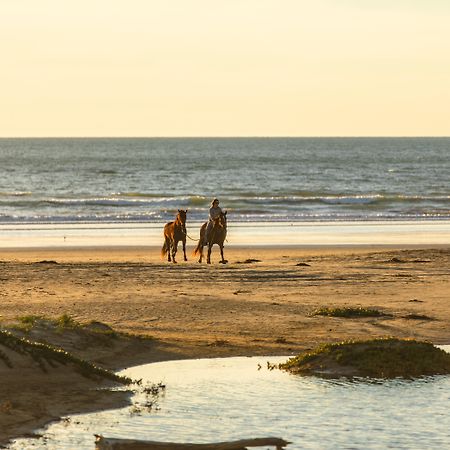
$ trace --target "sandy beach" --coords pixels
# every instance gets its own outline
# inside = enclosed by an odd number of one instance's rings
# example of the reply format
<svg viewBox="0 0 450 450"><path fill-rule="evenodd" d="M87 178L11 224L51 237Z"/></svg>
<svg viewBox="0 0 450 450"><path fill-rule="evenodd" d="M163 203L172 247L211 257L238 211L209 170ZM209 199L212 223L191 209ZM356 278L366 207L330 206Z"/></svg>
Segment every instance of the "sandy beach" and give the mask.
<svg viewBox="0 0 450 450"><path fill-rule="evenodd" d="M448 79L450 40L450 2L336 2L264 1L206 2L48 1L23 0L1 2L2 80L0 146L0 449L54 448L47 425L55 420L72 439L80 436L66 425L79 413L114 410L130 415L130 438L139 439L133 410L140 396L167 388L142 375L140 383L120 375L121 369L162 362L172 375L185 372L171 367L190 363L220 386L220 378L197 358L260 357L272 375L282 375L283 363L269 361L271 357L287 358L331 342L314 353L300 357L314 376L357 376L382 379L448 374L447 347L438 350L430 345L450 345L450 85ZM236 427L216 407L209 384L202 388L212 412L191 415L216 438L224 430L230 434L297 431L293 437L305 448L450 448L447 429L433 426L450 421L450 412L423 389L402 406L396 399L405 397L403 387L369 398L364 390L338 393L332 407L327 389L301 403L295 394L276 395L277 403L286 407L285 420L268 396L275 384L254 389L278 416L273 421L260 406L241 403L248 391L237 368L242 395L236 394L240 414ZM171 437L189 442L197 438L197 433L170 435L180 423L192 433L192 424L176 411L174 425L144 424L142 438ZM344 342L388 337L420 340L421 354L408 342L383 342L390 363L385 370L377 343ZM223 258L216 245L209 265L192 255L199 241L226 245ZM179 243L176 265L161 258L161 251L180 238L187 242L187 262ZM183 390L189 410L201 394ZM323 382L323 378L292 378L296 382ZM384 399L391 399L391 412L387 416ZM410 365L402 352L404 346L412 356ZM342 365L356 370L339 372L334 366ZM253 428L248 427L251 409L255 411ZM438 353L444 363L427 362ZM371 415L356 424L363 410ZM91 446L70 442L66 448ZM419 361L424 370L410 371ZM261 418L278 427L269 429ZM322 358L331 346L334 354Z"/></svg>
<svg viewBox="0 0 450 450"><path fill-rule="evenodd" d="M180 252L177 265L160 260L159 247L127 247L28 249L8 249L1 252L1 288L0 316L2 328L7 330L22 316L59 317L64 314L83 324L95 321L108 325L116 331L151 337L143 341L119 341L111 346L83 345L74 334L64 333L58 338L42 335L41 338L106 368L117 369L140 363L173 359L246 355L277 355L294 354L322 342L332 342L352 338L390 336L422 339L438 344L450 344L450 305L447 298L450 287L450 249L444 245L433 248L359 246L302 248L280 247L226 248L227 265L219 264L218 249L213 252L212 265L199 264L189 255L189 262L183 262ZM5 368L0 361L2 379L0 417L0 443L30 431L53 419L72 412L119 406L127 401L124 395L99 393L93 389L97 385L90 380L75 376L66 368L45 374L35 367ZM379 317L354 319L314 316L319 307L356 306L375 308L387 314ZM73 377L69 390L58 382Z"/></svg>

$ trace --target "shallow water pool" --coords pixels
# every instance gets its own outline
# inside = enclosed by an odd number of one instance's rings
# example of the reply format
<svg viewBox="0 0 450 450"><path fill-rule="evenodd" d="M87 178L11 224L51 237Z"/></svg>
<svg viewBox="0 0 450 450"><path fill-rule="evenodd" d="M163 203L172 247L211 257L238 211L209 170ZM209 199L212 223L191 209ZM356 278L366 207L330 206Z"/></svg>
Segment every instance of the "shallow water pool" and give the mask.
<svg viewBox="0 0 450 450"><path fill-rule="evenodd" d="M142 392L135 394L132 407L117 410L72 416L45 429L43 438L18 440L9 448L22 450L39 448L58 449L94 449L94 433L110 437L197 443L274 436L281 437L292 442L287 449L439 449L450 448L450 377L438 376L411 381L399 380L326 380L314 377L302 377L267 368L267 361L274 363L285 361L286 357L246 357L163 362L135 367L122 372L128 376L153 383L162 383L167 387L157 395Z"/></svg>

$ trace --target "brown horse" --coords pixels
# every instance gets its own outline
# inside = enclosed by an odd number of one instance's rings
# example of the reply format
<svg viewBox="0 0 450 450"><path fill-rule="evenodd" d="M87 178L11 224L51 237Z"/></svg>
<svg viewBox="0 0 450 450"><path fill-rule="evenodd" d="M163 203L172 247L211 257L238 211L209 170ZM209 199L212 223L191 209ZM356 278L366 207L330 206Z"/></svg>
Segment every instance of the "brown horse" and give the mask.
<svg viewBox="0 0 450 450"><path fill-rule="evenodd" d="M165 241L162 248L161 252L161 256L163 259L167 252L168 257L168 262L171 262L171 253L173 263L176 263L175 256L177 252L178 243L181 241L183 245L184 261L187 261L186 252L186 215L188 210L178 210L178 213L176 217L175 221L167 223L164 227L164 237Z"/></svg>
<svg viewBox="0 0 450 450"><path fill-rule="evenodd" d="M200 255L198 262L202 263L203 255L203 246L208 245L207 262L208 264L212 263L210 259L212 246L215 244L219 245L221 254L221 259L220 263L225 264L229 261L224 259L223 251L224 243L227 233L227 212L219 214L221 215L215 220L211 230L208 244L205 242L205 236L206 232L207 222L203 224L200 230L200 239L194 252L194 256L198 254Z"/></svg>

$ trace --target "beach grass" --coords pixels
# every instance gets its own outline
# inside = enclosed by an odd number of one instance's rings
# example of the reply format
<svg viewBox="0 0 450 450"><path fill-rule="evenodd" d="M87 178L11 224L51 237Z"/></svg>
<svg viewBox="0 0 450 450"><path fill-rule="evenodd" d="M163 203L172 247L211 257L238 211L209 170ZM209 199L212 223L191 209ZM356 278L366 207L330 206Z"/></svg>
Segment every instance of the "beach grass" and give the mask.
<svg viewBox="0 0 450 450"><path fill-rule="evenodd" d="M280 365L279 368L295 373L358 376L380 378L394 378L398 377L411 378L429 375L450 374L450 354L436 347L431 343L408 339L386 338L378 338L367 340L351 340L329 344L323 344L310 351L304 352Z"/></svg>
<svg viewBox="0 0 450 450"><path fill-rule="evenodd" d="M322 307L313 312L312 316L325 316L332 317L353 318L374 317L387 316L388 314L373 308L357 307Z"/></svg>
<svg viewBox="0 0 450 450"><path fill-rule="evenodd" d="M32 341L28 339L18 337L9 332L4 330L0 330L0 344L20 354L28 356L34 359L39 366L44 372L48 372L48 366L55 368L59 364L65 365L69 364L73 365L78 372L84 376L89 378L93 378L97 377L110 380L124 384L128 384L133 381L126 377L118 376L113 372L99 367L86 360L81 359L62 349L46 343ZM4 352L0 352L0 357L6 364L9 368L13 366L10 358Z"/></svg>
<svg viewBox="0 0 450 450"><path fill-rule="evenodd" d="M120 332L115 330L105 323L99 321L93 320L87 323L82 323L76 320L67 313L55 318L38 315L34 315L20 316L16 318L17 323L9 324L7 328L25 333L29 333L34 329L41 327L53 329L57 332L61 332L69 330L83 330L101 336L103 336L115 339L120 337L145 341L150 340L154 340L153 336L149 334L135 334L124 332Z"/></svg>

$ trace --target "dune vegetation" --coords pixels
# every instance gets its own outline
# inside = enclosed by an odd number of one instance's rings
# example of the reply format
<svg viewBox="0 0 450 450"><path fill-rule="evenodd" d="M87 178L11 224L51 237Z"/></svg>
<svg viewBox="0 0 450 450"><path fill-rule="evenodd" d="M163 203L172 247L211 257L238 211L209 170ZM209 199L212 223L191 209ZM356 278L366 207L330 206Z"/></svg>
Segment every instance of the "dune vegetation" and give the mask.
<svg viewBox="0 0 450 450"><path fill-rule="evenodd" d="M311 374L329 376L355 376L381 378L411 378L430 375L450 374L450 354L434 346L430 343L407 339L385 338L355 341L351 340L338 343L320 345L311 351L304 352L280 365L279 368L296 374Z"/></svg>
<svg viewBox="0 0 450 450"><path fill-rule="evenodd" d="M107 379L124 384L129 384L131 380L117 375L113 372L102 368L86 360L79 358L68 352L62 349L46 343L32 341L23 337L18 337L8 331L0 330L0 344L5 350L0 350L0 358L9 368L13 368L14 364L11 359L5 351L7 349L24 356L26 355L32 358L45 373L59 365L72 365L77 372L86 377L97 377Z"/></svg>

